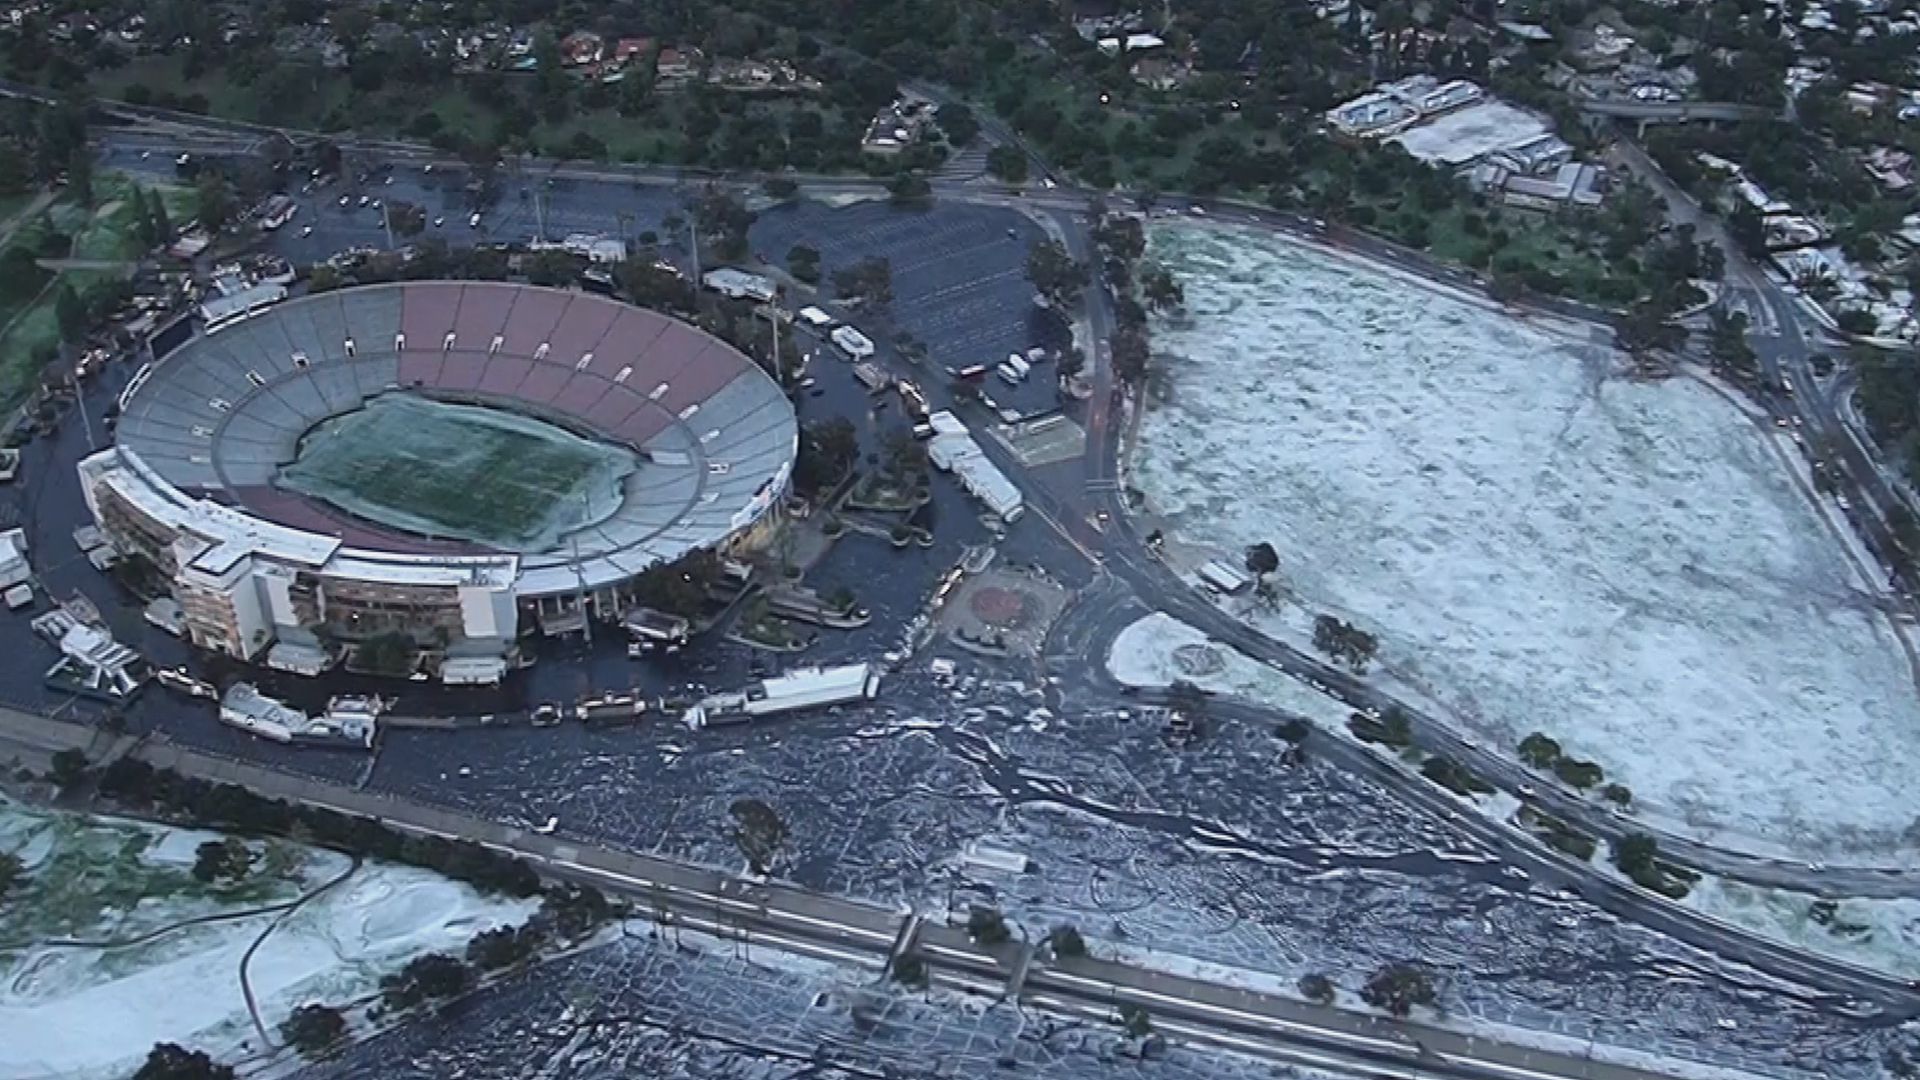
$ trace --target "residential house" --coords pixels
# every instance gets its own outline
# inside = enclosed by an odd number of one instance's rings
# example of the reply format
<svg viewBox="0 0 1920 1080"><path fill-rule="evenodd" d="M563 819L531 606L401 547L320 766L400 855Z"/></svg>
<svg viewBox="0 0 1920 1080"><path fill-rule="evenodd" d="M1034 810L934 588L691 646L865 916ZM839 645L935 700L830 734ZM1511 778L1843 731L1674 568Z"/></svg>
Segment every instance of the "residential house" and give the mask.
<svg viewBox="0 0 1920 1080"><path fill-rule="evenodd" d="M603 41L598 34L585 31L577 31L566 36L558 42L559 51L564 65L570 67L584 67L600 62L604 49Z"/></svg>
<svg viewBox="0 0 1920 1080"><path fill-rule="evenodd" d="M1134 63L1131 68L1131 76L1135 82L1152 90L1164 92L1177 88L1185 81L1190 72L1188 66L1178 62L1168 55L1163 53L1144 57Z"/></svg>
<svg viewBox="0 0 1920 1080"><path fill-rule="evenodd" d="M1576 45L1572 52L1572 58L1576 66L1586 71L1604 71L1616 68L1626 61L1636 44L1631 37L1606 24L1596 26L1589 32L1576 38Z"/></svg>
<svg viewBox="0 0 1920 1080"><path fill-rule="evenodd" d="M932 118L934 110L931 103L923 100L902 98L882 108L870 124L862 140L862 149L869 153L885 156L898 154L919 140Z"/></svg>
<svg viewBox="0 0 1920 1080"><path fill-rule="evenodd" d="M642 37L619 38L615 44L613 52L613 64L623 67L640 62L654 46L653 39Z"/></svg>
<svg viewBox="0 0 1920 1080"><path fill-rule="evenodd" d="M690 82L699 77L706 60L704 54L697 48L662 47L659 51L656 63L656 78L660 84L682 84Z"/></svg>
<svg viewBox="0 0 1920 1080"><path fill-rule="evenodd" d="M1106 56L1117 56L1123 51L1128 53L1149 51L1162 48L1166 44L1164 40L1157 36L1145 33L1133 33L1123 37L1110 37L1101 39L1096 46Z"/></svg>
<svg viewBox="0 0 1920 1080"><path fill-rule="evenodd" d="M1912 175L1913 161L1911 154L1897 148L1882 145L1875 146L1865 155L1863 164L1867 172L1887 191L1897 193L1911 189L1914 183Z"/></svg>
<svg viewBox="0 0 1920 1080"><path fill-rule="evenodd" d="M1328 124L1339 134L1358 139L1371 138L1383 138L1409 127L1419 119L1419 113L1414 108L1382 92L1372 92L1338 106L1327 113Z"/></svg>

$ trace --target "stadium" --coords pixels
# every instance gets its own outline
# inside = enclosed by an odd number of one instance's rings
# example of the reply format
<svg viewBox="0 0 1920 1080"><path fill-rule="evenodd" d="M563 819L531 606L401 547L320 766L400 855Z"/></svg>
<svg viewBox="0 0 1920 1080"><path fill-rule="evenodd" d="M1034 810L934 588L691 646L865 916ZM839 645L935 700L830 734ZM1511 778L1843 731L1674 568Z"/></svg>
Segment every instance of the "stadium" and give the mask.
<svg viewBox="0 0 1920 1080"><path fill-rule="evenodd" d="M475 681L498 676L503 656L524 627L560 631L625 613L637 575L699 549L727 552L758 542L784 492L798 446L794 410L778 384L750 359L715 337L666 316L589 294L501 283L417 282L340 290L279 303L204 334L140 370L122 394L115 444L79 464L83 492L96 523L124 554L145 556L166 576L194 644L245 659L397 631L445 649Z"/></svg>

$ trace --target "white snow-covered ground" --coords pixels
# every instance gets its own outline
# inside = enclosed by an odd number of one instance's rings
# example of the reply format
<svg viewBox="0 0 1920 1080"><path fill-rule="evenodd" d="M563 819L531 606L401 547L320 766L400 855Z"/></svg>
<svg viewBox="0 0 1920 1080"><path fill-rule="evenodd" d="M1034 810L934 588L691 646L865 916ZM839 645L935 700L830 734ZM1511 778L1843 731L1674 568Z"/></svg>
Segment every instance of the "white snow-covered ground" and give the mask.
<svg viewBox="0 0 1920 1080"><path fill-rule="evenodd" d="M0 1075L15 1080L106 1080L131 1074L155 1042L174 1041L231 1063L261 1051L238 980L241 957L274 917L266 915L192 927L121 949L69 948L21 943L55 930L70 938L123 940L194 917L294 898L345 870L347 859L329 852L284 847L285 873L243 902L195 894L188 873L196 846L211 835L128 822L92 822L0 804L0 848L22 855L29 877L60 878L61 900L88 913L84 924L50 928L43 920L0 918L9 948L0 952ZM469 937L488 928L524 921L536 905L485 899L465 886L413 868L368 863L346 881L302 908L273 931L252 957L248 977L270 1032L294 1007L313 1002L345 1004L376 989L378 979L426 951L462 951ZM139 883L130 893L154 892L125 906L91 911L93 888L77 871Z"/></svg>
<svg viewBox="0 0 1920 1080"><path fill-rule="evenodd" d="M1826 855L1913 853L1901 834L1917 818L1910 780L1920 766L1920 709L1906 652L1758 427L1707 389L1692 381L1626 382L1605 346L1560 335L1268 235L1186 225L1155 230L1154 253L1183 279L1190 315L1156 326L1156 351L1169 391L1144 417L1132 477L1170 533L1233 558L1252 542L1272 541L1282 556L1281 585L1302 610L1267 617L1278 636L1298 638L1305 612L1335 612L1379 637L1378 669L1481 740L1509 747L1536 729L1602 765L1664 823L1733 844L1743 839Z"/></svg>
<svg viewBox="0 0 1920 1080"><path fill-rule="evenodd" d="M1157 612L1137 620L1117 635L1109 650L1108 667L1114 678L1126 686L1165 687L1180 679L1214 692L1262 701L1340 732L1352 710L1341 702L1207 637L1202 631L1171 616ZM1200 663L1182 663L1183 653Z"/></svg>
<svg viewBox="0 0 1920 1080"><path fill-rule="evenodd" d="M1905 978L1920 978L1920 900L1845 899L1823 909L1815 896L1755 887L1708 877L1695 884L1682 902L1705 914L1805 950Z"/></svg>

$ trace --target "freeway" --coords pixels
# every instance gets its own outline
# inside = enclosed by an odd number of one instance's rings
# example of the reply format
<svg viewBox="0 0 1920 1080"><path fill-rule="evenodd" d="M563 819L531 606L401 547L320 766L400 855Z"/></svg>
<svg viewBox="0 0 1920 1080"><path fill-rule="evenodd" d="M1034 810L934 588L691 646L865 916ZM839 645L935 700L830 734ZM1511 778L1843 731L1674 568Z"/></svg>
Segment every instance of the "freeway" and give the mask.
<svg viewBox="0 0 1920 1080"><path fill-rule="evenodd" d="M90 747L100 761L128 755L162 768L299 804L377 819L402 831L468 840L527 859L551 877L596 885L663 923L678 923L880 970L909 949L924 958L938 980L1007 997L1039 1008L1111 1022L1122 1004L1140 1004L1160 1029L1277 1061L1356 1071L1387 1069L1395 1076L1470 1080L1661 1080L1674 1074L1607 1063L1591 1056L1536 1049L1413 1021L1400 1021L1099 957L1055 957L1021 939L990 946L975 942L958 926L878 906L672 860L596 846L562 835L542 834L383 795L369 793L179 747L164 738L108 737L92 727L0 709L0 748L37 759L55 749Z"/></svg>

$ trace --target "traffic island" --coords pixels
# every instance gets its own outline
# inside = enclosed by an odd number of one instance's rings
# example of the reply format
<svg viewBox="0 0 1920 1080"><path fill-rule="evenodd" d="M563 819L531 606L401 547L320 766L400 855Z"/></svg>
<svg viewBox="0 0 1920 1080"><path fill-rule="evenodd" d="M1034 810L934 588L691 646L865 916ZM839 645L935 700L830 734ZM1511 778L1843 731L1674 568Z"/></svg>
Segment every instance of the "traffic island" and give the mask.
<svg viewBox="0 0 1920 1080"><path fill-rule="evenodd" d="M942 608L939 616L948 635L963 648L992 655L1039 655L1048 631L1066 605L1068 594L1064 588L1032 569L995 567L962 580Z"/></svg>

